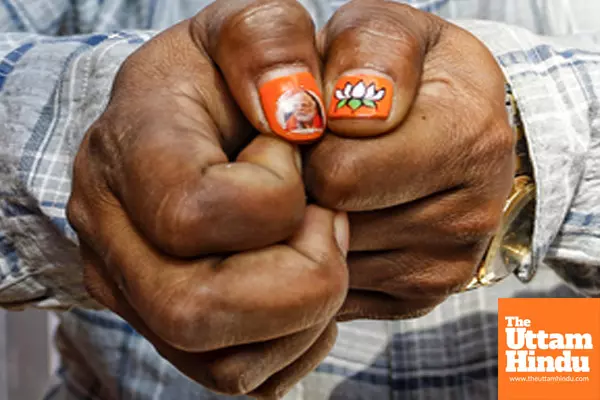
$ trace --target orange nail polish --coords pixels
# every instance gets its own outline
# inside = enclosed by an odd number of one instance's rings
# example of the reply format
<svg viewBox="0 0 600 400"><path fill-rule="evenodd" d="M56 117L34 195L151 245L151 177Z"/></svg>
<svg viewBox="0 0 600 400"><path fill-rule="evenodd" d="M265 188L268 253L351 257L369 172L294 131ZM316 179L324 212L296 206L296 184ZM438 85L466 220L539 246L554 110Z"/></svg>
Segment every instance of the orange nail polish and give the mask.
<svg viewBox="0 0 600 400"><path fill-rule="evenodd" d="M292 142L299 143L305 143L313 141L321 137L325 129L326 119L320 90L313 75L308 72L301 72L275 78L265 83L259 88L259 92L264 113L270 126L274 133Z"/></svg>
<svg viewBox="0 0 600 400"><path fill-rule="evenodd" d="M378 75L360 74L353 74L341 77L335 85L331 102L329 109L328 117L334 119L348 118L379 119L386 119L390 113L393 95L393 82L389 79Z"/></svg>

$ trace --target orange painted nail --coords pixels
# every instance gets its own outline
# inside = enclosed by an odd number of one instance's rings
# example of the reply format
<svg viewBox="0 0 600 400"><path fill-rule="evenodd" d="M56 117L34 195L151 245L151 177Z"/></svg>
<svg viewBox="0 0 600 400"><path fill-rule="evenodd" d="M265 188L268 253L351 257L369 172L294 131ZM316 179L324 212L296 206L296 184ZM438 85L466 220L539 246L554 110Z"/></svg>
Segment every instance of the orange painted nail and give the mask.
<svg viewBox="0 0 600 400"><path fill-rule="evenodd" d="M328 117L334 119L348 118L377 119L386 119L390 112L392 104L393 94L393 82L389 79L379 75L361 74L360 73L342 76L335 85L331 102L329 109Z"/></svg>
<svg viewBox="0 0 600 400"><path fill-rule="evenodd" d="M264 113L273 132L289 141L297 143L306 143L311 142L321 137L325 129L326 121L321 93L316 81L312 74L308 72L300 72L275 78L265 83L259 88L259 92Z"/></svg>

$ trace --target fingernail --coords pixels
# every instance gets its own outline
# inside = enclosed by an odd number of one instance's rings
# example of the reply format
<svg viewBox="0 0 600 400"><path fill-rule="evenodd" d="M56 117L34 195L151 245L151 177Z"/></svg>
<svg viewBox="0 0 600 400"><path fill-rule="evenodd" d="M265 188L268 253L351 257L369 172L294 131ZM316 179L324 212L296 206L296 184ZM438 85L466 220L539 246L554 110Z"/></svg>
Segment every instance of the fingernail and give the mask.
<svg viewBox="0 0 600 400"><path fill-rule="evenodd" d="M321 91L313 75L306 71L298 71L298 68L285 68L269 72L263 78L259 89L259 93L264 114L270 127L273 132L291 142L298 143L307 143L316 140L322 136L326 125L326 118L324 110Z"/></svg>
<svg viewBox="0 0 600 400"><path fill-rule="evenodd" d="M348 253L349 249L350 233L349 224L346 212L339 212L334 218L334 234L338 245L344 257L346 257Z"/></svg>
<svg viewBox="0 0 600 400"><path fill-rule="evenodd" d="M350 118L353 119L386 119L390 113L393 96L393 83L391 79L385 75L374 71L364 70L348 71L339 78L332 91L332 98L329 108L328 117L334 119Z"/></svg>

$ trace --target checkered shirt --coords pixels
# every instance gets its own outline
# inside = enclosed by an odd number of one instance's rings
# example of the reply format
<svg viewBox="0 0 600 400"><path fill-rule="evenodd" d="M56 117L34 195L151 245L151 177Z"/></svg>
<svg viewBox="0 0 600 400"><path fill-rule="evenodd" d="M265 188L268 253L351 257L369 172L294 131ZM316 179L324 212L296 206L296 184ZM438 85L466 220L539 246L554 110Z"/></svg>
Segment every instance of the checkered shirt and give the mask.
<svg viewBox="0 0 600 400"><path fill-rule="evenodd" d="M524 124L538 188L534 237L534 261L540 268L533 282L525 286L512 277L493 287L453 296L426 317L405 321L358 321L341 324L336 346L316 371L299 383L286 398L290 400L429 399L495 399L497 388L497 298L502 297L555 297L600 296L600 31L594 31L600 16L600 3L587 0L413 0L404 2L454 21L481 39L493 52L511 84ZM125 58L157 32L196 13L209 2L201 0L0 0L0 306L8 309L37 308L61 311L57 342L63 361L45 398L54 400L81 399L223 399L184 377L123 320L108 311L95 311L83 286L76 238L64 215L71 184L71 165L83 134L105 106L114 75ZM321 27L342 1L306 0L302 2Z"/></svg>

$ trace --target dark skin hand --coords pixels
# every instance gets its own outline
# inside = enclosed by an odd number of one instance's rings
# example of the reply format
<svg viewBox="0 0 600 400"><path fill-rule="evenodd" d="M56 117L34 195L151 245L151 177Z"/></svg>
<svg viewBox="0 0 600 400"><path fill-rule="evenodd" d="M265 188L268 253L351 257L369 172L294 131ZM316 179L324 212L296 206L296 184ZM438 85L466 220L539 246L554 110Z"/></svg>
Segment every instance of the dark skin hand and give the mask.
<svg viewBox="0 0 600 400"><path fill-rule="evenodd" d="M310 17L300 4L292 0L218 0L193 18L176 25L154 38L127 59L115 80L108 108L88 130L76 158L68 218L80 238L87 290L96 300L125 319L182 372L209 389L228 394L247 394L261 398L279 398L321 362L336 341L335 321L359 318L403 318L421 315L469 281L498 223L511 181L514 139L505 118L502 75L490 53L474 37L447 22L408 7L381 1L358 1L341 8L318 35ZM363 67L387 74L395 83L393 107L387 120L369 121L330 120L324 140L303 150L273 135L262 111L257 87L275 71L309 71L322 87L326 106L339 73ZM317 204L306 205L306 189Z"/></svg>
<svg viewBox="0 0 600 400"><path fill-rule="evenodd" d="M399 319L423 315L468 284L482 259L490 239L499 227L504 204L510 192L515 168L515 136L509 125L504 102L504 77L494 58L482 43L465 31L433 15L397 3L375 0L353 1L340 8L318 36L318 48L324 60L324 96L327 102L332 96L333 86L340 75L349 70L366 69L386 74L394 83L394 103L387 120L329 120L328 127L331 132L305 154L304 178L307 189L320 206L349 212L351 240L348 262L350 274L350 291L337 319Z"/></svg>
<svg viewBox="0 0 600 400"><path fill-rule="evenodd" d="M298 148L269 134L255 105L256 81L275 64L302 55L317 71L319 60L313 46L314 26L300 4L268 2L266 6L230 1L216 3L194 18L165 31L128 58L117 75L108 108L87 132L75 161L72 195L68 207L68 218L80 237L86 287L96 300L128 321L139 332L147 338L166 359L195 381L217 392L275 398L316 367L331 349L336 337L335 315L347 294L348 273L345 258L349 236L346 215L306 203ZM276 28L265 31L263 27L284 11L291 13ZM264 51L266 44L283 50L275 53Z"/></svg>

